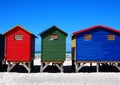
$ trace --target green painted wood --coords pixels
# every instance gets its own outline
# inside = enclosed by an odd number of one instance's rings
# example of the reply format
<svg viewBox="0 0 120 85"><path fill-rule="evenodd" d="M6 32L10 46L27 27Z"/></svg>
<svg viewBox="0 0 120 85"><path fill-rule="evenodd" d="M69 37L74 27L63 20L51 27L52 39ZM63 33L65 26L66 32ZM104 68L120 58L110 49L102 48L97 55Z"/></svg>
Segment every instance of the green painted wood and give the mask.
<svg viewBox="0 0 120 85"><path fill-rule="evenodd" d="M66 54L66 35L54 27L52 28L48 31L44 33L41 37L42 37L42 41L41 39L42 43L41 41L42 45L41 48L42 46L41 51L41 61L64 61L66 57L65 52ZM50 34L57 34L58 35L58 39L56 40L50 40Z"/></svg>

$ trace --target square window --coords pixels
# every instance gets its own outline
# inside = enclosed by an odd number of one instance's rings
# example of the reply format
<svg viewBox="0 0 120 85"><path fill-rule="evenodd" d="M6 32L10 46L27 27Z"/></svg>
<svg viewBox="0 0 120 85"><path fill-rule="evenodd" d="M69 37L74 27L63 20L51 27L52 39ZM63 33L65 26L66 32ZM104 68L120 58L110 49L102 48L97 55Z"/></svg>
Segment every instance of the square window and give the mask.
<svg viewBox="0 0 120 85"><path fill-rule="evenodd" d="M57 40L58 39L58 35L56 34L51 34L50 36L50 40Z"/></svg>
<svg viewBox="0 0 120 85"><path fill-rule="evenodd" d="M23 35L19 34L16 34L14 37L15 40L23 40Z"/></svg>
<svg viewBox="0 0 120 85"><path fill-rule="evenodd" d="M92 40L92 35L90 34L85 34L84 36L84 40Z"/></svg>
<svg viewBox="0 0 120 85"><path fill-rule="evenodd" d="M115 35L113 34L108 34L108 40L115 40Z"/></svg>

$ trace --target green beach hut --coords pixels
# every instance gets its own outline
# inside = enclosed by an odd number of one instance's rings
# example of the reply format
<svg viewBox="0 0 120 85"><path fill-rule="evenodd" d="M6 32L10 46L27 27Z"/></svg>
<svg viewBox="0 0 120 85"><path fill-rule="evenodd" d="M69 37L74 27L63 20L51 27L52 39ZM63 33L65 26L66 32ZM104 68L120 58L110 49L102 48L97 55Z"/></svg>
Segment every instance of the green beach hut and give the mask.
<svg viewBox="0 0 120 85"><path fill-rule="evenodd" d="M53 26L48 29L44 31L39 34L41 37L41 67L40 71L42 72L51 62L52 64L53 65L57 66L60 71L63 72L63 64L66 58L66 41L67 33L63 31L57 27L55 26Z"/></svg>

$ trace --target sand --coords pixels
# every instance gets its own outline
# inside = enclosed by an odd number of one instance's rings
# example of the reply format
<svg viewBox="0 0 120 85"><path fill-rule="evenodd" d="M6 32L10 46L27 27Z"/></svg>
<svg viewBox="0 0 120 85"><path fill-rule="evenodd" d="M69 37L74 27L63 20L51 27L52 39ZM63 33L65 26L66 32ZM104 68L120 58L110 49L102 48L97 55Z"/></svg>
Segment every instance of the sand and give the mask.
<svg viewBox="0 0 120 85"><path fill-rule="evenodd" d="M0 72L0 85L120 85L120 73L118 72L103 72L95 73L97 72L87 73L80 72L78 73L50 73L46 72L40 73L39 72L35 73L26 73L10 72ZM36 59L34 64L36 65L40 65L40 59ZM71 63L71 61L67 61L63 64L66 65L70 65Z"/></svg>
<svg viewBox="0 0 120 85"><path fill-rule="evenodd" d="M28 73L30 74L26 73L10 73L4 72L6 73L0 73L0 85L120 85L120 74L118 73Z"/></svg>

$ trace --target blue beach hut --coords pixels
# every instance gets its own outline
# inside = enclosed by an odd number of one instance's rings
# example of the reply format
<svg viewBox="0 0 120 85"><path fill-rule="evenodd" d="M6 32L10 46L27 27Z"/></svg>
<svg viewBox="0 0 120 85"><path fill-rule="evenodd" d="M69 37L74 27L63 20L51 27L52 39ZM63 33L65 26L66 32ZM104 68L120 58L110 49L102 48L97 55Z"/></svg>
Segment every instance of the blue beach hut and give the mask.
<svg viewBox="0 0 120 85"><path fill-rule="evenodd" d="M83 67L85 63L96 63L97 65L97 71L99 71L99 65L104 63L108 63L113 64L120 70L120 66L119 68L118 63L120 63L120 31L114 29L106 26L100 25L96 25L98 26L93 26L89 28L87 28L83 30L78 31L73 33L72 38L72 61L74 65L75 63L76 71L77 72ZM83 65L80 65L81 64Z"/></svg>

